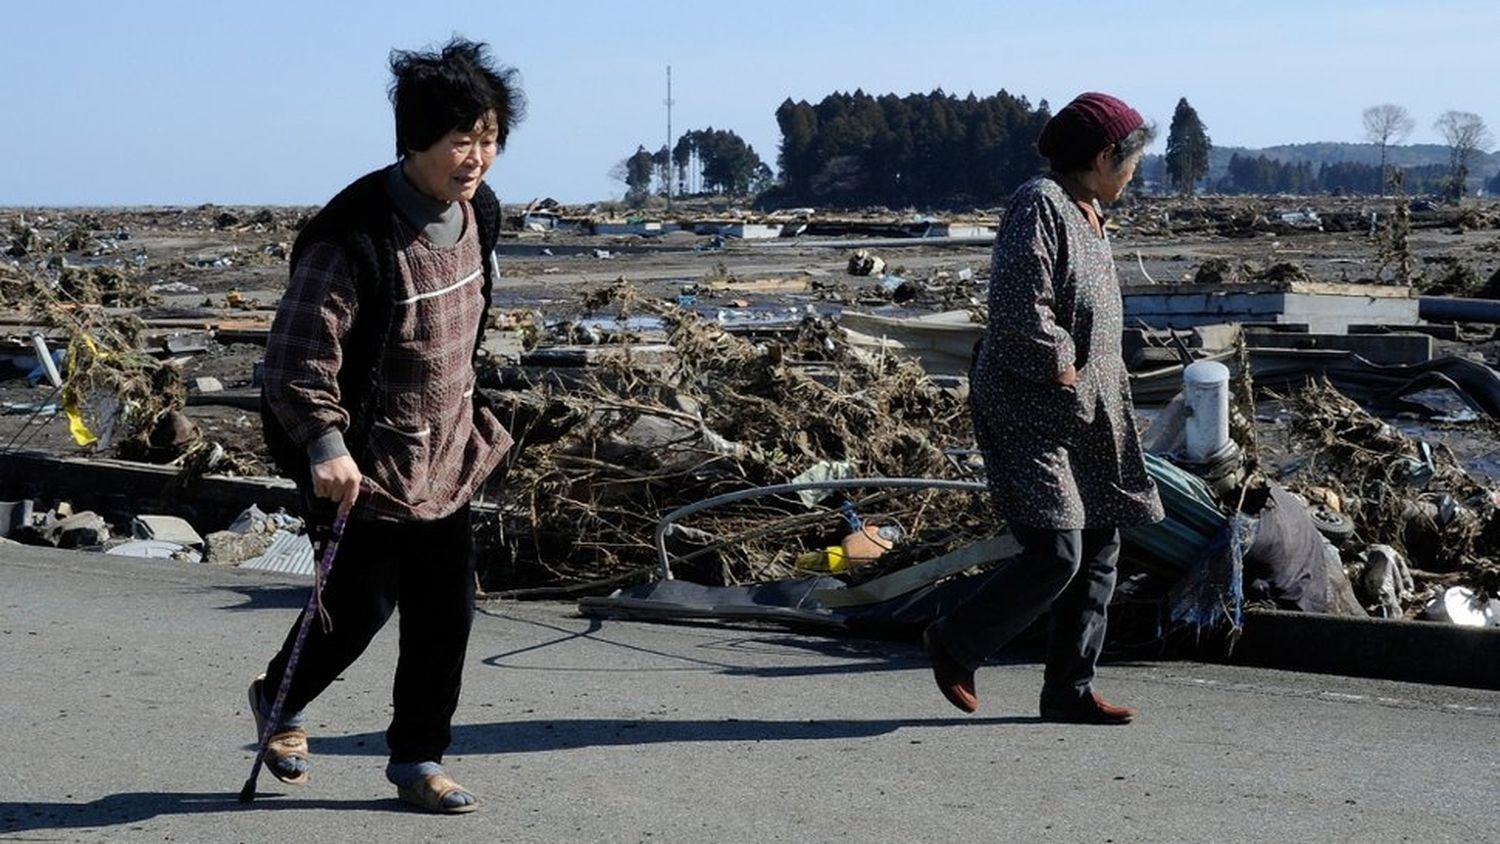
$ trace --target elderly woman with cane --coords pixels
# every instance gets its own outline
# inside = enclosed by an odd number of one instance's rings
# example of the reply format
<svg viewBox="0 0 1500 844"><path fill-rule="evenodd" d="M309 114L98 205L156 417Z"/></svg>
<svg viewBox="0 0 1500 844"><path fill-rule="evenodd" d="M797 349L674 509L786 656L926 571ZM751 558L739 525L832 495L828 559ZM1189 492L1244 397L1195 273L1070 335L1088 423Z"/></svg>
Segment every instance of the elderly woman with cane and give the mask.
<svg viewBox="0 0 1500 844"><path fill-rule="evenodd" d="M438 51L392 53L396 162L356 179L302 228L292 252L290 281L267 340L263 419L268 445L280 468L298 480L308 497L337 507L338 518L314 512L311 521L327 542L328 582L248 691L262 747L243 798L253 798L260 757L273 777L293 785L308 780L310 758L302 711L357 659L394 611L400 608L399 657L395 671L386 776L402 799L432 813L454 814L475 810L478 797L448 776L441 763L450 741L474 610L476 562L469 501L505 456L513 442L476 388L475 361L497 272L493 254L500 223L500 204L484 179L521 115L523 99L512 70L495 65L485 45L456 38Z"/></svg>
<svg viewBox="0 0 1500 844"><path fill-rule="evenodd" d="M1044 721L1123 724L1135 717L1133 709L1106 703L1092 686L1105 633L1107 605L1113 593L1122 527L1153 523L1164 516L1155 485L1146 472L1134 419L1129 384L1121 355L1122 303L1102 206L1121 197L1154 133L1137 111L1115 97L1093 92L1080 95L1048 120L1037 143L1051 170L1023 184L1010 199L993 250L987 331L977 348L971 376L971 410L996 512L1024 549L1022 554L985 580L975 593L925 630L923 638L939 689L953 705L968 713L978 709L974 670L1045 611L1052 613L1039 713Z"/></svg>

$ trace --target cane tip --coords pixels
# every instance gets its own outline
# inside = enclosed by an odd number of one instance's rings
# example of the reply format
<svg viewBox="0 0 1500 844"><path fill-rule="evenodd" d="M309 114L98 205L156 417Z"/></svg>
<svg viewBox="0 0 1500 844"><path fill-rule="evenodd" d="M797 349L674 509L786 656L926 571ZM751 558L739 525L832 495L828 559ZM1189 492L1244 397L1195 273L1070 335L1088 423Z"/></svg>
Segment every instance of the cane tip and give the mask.
<svg viewBox="0 0 1500 844"><path fill-rule="evenodd" d="M252 780L247 780L237 796L240 803L249 803L253 801L256 793L256 783Z"/></svg>

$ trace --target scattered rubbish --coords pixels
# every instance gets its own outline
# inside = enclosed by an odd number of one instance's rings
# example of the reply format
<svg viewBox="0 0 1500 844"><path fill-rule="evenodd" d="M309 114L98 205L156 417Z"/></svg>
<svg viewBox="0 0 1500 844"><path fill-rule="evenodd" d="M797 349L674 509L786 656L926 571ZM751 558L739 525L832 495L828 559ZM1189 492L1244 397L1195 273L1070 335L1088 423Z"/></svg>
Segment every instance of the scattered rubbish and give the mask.
<svg viewBox="0 0 1500 844"><path fill-rule="evenodd" d="M1319 215L1311 210L1281 212L1276 218L1283 224L1294 228L1322 230L1322 221Z"/></svg>
<svg viewBox="0 0 1500 844"><path fill-rule="evenodd" d="M1416 587L1410 569L1400 554L1389 545L1373 544L1364 551L1365 566L1359 585L1372 603L1378 603L1378 614L1386 618L1403 618L1405 612L1404 607L1414 595Z"/></svg>
<svg viewBox="0 0 1500 844"><path fill-rule="evenodd" d="M53 388L61 388L64 383L57 367L57 363L49 349L45 337L40 333L33 333L31 338L33 346L36 351L37 361Z"/></svg>
<svg viewBox="0 0 1500 844"><path fill-rule="evenodd" d="M253 504L239 514L226 530L242 534L257 533L273 533L277 531L300 533L304 528L303 520L279 510L274 513L266 513Z"/></svg>
<svg viewBox="0 0 1500 844"><path fill-rule="evenodd" d="M61 406L57 402L47 401L19 402L5 401L0 403L0 413L7 415L22 415L36 417L50 417L61 411Z"/></svg>
<svg viewBox="0 0 1500 844"><path fill-rule="evenodd" d="M1424 606L1423 617L1430 620L1446 622L1469 627L1500 626L1500 601L1493 599L1483 600L1473 590L1466 587L1458 586L1446 589Z"/></svg>
<svg viewBox="0 0 1500 844"><path fill-rule="evenodd" d="M886 263L884 259L864 249L860 249L853 252L848 259L847 270L848 274L854 276L862 276L883 275Z"/></svg>
<svg viewBox="0 0 1500 844"><path fill-rule="evenodd" d="M179 281L173 281L171 282L160 282L149 285L147 289L157 293L188 294L195 294L201 292L199 287Z"/></svg>
<svg viewBox="0 0 1500 844"><path fill-rule="evenodd" d="M790 479L792 483L802 484L841 479L848 479L856 477L853 465L847 461L822 461ZM805 506L812 507L827 499L835 493L832 489L811 486L796 493Z"/></svg>
<svg viewBox="0 0 1500 844"><path fill-rule="evenodd" d="M111 534L110 527L103 517L91 511L84 511L47 523L40 527L41 536L47 543L63 549L86 548L103 546L109 541Z"/></svg>

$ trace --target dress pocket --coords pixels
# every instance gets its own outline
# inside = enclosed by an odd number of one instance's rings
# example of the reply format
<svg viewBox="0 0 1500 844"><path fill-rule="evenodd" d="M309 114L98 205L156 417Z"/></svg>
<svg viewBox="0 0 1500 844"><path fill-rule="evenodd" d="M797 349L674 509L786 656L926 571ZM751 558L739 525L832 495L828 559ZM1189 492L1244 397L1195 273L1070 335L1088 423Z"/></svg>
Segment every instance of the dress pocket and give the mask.
<svg viewBox="0 0 1500 844"><path fill-rule="evenodd" d="M412 428L399 425L382 418L373 423L371 433L371 480L395 500L414 506L424 503L431 495L430 462L432 431L430 427Z"/></svg>

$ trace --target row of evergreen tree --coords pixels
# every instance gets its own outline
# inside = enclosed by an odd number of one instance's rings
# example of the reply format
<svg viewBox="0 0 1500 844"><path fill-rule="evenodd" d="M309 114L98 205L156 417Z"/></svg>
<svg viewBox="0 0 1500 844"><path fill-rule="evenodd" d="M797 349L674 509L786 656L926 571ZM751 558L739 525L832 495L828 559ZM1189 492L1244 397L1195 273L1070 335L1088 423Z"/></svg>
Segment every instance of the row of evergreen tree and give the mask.
<svg viewBox="0 0 1500 844"><path fill-rule="evenodd" d="M1036 139L1050 112L1045 100L1034 107L1024 98L1002 91L982 98L971 94L962 98L938 90L928 94L874 96L859 91L829 95L816 104L788 99L775 112L782 139L779 157L780 182L763 201L782 204L925 206L995 205L1003 202L1016 187L1046 164L1036 149Z"/></svg>
<svg viewBox="0 0 1500 844"><path fill-rule="evenodd" d="M1355 194L1378 195L1389 191L1389 185L1382 185L1382 169L1379 165L1348 161L1324 163L1316 166L1309 162L1288 162L1262 155L1253 156L1236 154L1231 157L1226 175L1212 186L1218 193L1235 194ZM1413 194L1437 193L1448 189L1449 168L1444 164L1400 168L1403 190Z"/></svg>
<svg viewBox="0 0 1500 844"><path fill-rule="evenodd" d="M664 193L675 171L679 195L698 192L740 196L758 194L762 205L978 207L1001 205L1019 184L1045 167L1035 142L1051 113L1045 99L1036 105L1002 90L988 97L959 97L944 93L874 96L859 91L829 94L816 104L786 99L775 112L781 135L778 180L750 146L732 131L708 129L683 134L670 152L664 147L652 154L643 147L616 167L616 176L630 187L626 198L639 203L652 193ZM1167 135L1165 155L1149 158L1142 170L1146 189L1190 194L1201 188L1237 194L1383 194L1390 186L1383 183L1388 142L1411 126L1403 108L1387 105L1365 110L1367 129L1381 147L1381 165L1352 161L1315 163L1285 161L1265 155L1232 155L1226 176L1207 182L1212 144L1203 121L1185 98L1178 101ZM1464 118L1468 141L1454 141L1451 164L1400 168L1406 193L1461 193L1470 152L1484 147L1488 133L1478 115L1451 111L1440 121ZM1500 173L1496 175L1488 190L1500 193ZM1391 118L1372 127L1372 115Z"/></svg>

